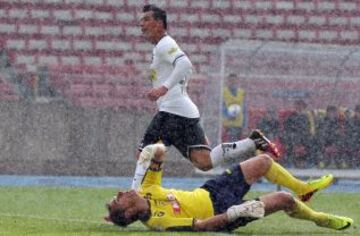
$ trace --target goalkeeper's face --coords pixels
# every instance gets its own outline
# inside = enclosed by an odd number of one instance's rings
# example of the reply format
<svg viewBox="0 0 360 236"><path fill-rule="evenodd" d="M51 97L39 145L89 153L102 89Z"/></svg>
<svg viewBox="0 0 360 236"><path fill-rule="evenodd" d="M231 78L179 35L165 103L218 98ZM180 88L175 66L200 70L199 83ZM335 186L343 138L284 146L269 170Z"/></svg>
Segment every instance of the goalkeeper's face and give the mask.
<svg viewBox="0 0 360 236"><path fill-rule="evenodd" d="M139 215L141 211L138 202L144 199L135 191L133 190L129 190L131 191L121 192L121 191L115 196L114 197L107 206L109 212L110 220L108 221L112 221L112 222L121 226L125 226L139 219Z"/></svg>

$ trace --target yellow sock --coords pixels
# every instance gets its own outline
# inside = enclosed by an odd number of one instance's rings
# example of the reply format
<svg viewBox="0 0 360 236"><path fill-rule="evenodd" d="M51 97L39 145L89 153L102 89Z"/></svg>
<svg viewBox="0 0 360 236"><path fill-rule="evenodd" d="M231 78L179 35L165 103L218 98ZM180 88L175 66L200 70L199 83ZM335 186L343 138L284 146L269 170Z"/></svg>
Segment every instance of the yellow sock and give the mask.
<svg viewBox="0 0 360 236"><path fill-rule="evenodd" d="M319 225L327 223L329 220L328 215L324 213L320 212L317 212L313 210L305 204L302 202L296 199L294 199L295 201L295 206L293 210L285 212L289 215L289 216L294 218L307 220L312 221Z"/></svg>
<svg viewBox="0 0 360 236"><path fill-rule="evenodd" d="M287 188L299 195L305 194L311 191L312 191L312 187L310 186L305 182L296 178L284 168L280 165L272 160L272 164L265 176L269 181L275 184L278 184Z"/></svg>

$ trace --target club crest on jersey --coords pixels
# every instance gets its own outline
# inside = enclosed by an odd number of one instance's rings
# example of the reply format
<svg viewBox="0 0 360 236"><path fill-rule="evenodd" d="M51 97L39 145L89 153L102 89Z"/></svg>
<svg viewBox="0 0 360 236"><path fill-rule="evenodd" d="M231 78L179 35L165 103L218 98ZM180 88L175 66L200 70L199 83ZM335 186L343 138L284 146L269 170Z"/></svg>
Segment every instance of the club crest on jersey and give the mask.
<svg viewBox="0 0 360 236"><path fill-rule="evenodd" d="M179 49L175 47L174 47L170 49L169 49L167 53L170 55L174 53Z"/></svg>
<svg viewBox="0 0 360 236"><path fill-rule="evenodd" d="M172 193L168 193L170 194L167 194L167 198L170 202L171 203L174 214L179 214L181 213L181 209L180 206L175 197Z"/></svg>
<svg viewBox="0 0 360 236"><path fill-rule="evenodd" d="M156 81L157 79L157 74L156 70L152 69L150 75L151 82L152 81Z"/></svg>
<svg viewBox="0 0 360 236"><path fill-rule="evenodd" d="M165 212L161 211L155 211L152 215L155 217L163 217L165 214Z"/></svg>

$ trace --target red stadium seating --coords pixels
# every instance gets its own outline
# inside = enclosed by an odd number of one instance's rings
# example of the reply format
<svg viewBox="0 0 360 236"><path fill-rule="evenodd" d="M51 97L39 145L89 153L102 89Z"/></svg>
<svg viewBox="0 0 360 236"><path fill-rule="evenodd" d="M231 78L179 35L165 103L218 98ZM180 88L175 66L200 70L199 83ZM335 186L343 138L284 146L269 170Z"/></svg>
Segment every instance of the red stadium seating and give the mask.
<svg viewBox="0 0 360 236"><path fill-rule="evenodd" d="M131 67L118 67L106 65L59 65L49 66L49 76L54 85L59 87L57 88L63 92L64 96L69 98L74 104L89 107L121 107L135 109L145 109L149 110L154 108L154 104L146 99L145 94L146 87L140 83L134 83L135 81L133 77L134 72Z"/></svg>
<svg viewBox="0 0 360 236"><path fill-rule="evenodd" d="M0 17L0 42L5 48L14 52L12 60L13 64L25 63L34 65L55 64L66 74L86 74L85 80L108 81L103 79L104 74L109 74L113 76L113 80L121 79L127 72L122 70L121 66L98 65L109 63L110 58L132 58L139 65L148 64L152 46L147 47L144 40L140 35L140 30L137 25L138 13L141 9L140 5L125 1L117 3L113 1L96 1L78 3L38 1L33 3L17 1L0 1L3 13ZM241 3L232 0L216 1L190 1L166 1L165 6L170 16L170 31L190 56L198 73L206 73L211 67L210 58L218 49L221 44L229 39L235 38L295 42L307 42L327 44L356 45L360 43L358 28L359 24L355 18L360 14L359 4L356 0L346 1L337 0L331 3L320 2L284 1L278 1L274 0L266 2L254 0L245 1ZM68 89L67 83L74 78L67 76L53 76L56 85L63 91ZM256 69L263 69L260 64ZM77 78L76 83L82 82ZM102 46L107 41L107 46Z"/></svg>
<svg viewBox="0 0 360 236"><path fill-rule="evenodd" d="M19 99L19 97L14 91L11 85L7 81L4 77L4 76L0 74L0 100L9 101L15 101Z"/></svg>

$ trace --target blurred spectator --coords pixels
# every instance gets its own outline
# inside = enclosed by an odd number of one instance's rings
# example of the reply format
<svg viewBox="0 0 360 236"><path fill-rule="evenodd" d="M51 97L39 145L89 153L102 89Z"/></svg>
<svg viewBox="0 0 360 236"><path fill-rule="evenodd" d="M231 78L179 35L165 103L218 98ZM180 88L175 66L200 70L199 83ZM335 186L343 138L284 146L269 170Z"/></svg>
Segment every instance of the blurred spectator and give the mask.
<svg viewBox="0 0 360 236"><path fill-rule="evenodd" d="M285 152L284 151L283 149L284 149L282 144L280 140L280 123L278 115L278 111L276 107L272 106L267 109L267 110L264 116L262 117L257 125L257 128L264 132L269 139L274 143L275 143L281 153ZM279 161L283 163L284 160ZM286 165L286 162L282 164Z"/></svg>
<svg viewBox="0 0 360 236"><path fill-rule="evenodd" d="M265 133L267 137L271 139L271 140L275 140L279 138L280 126L279 120L278 119L277 108L272 106L267 109L266 113L259 122L257 126L257 127Z"/></svg>
<svg viewBox="0 0 360 236"><path fill-rule="evenodd" d="M141 76L141 71L139 71L134 62L132 59L125 59L124 62L125 70L126 68L125 75L125 79L129 79L130 80L132 85L135 86L143 86L145 81L143 78L142 74Z"/></svg>
<svg viewBox="0 0 360 236"><path fill-rule="evenodd" d="M28 101L31 101L33 97L33 91L31 87L31 85L28 79L27 74L22 71L18 71L16 67L10 61L9 54L7 50L3 48L0 52L0 71L5 75L7 75L7 80L11 83L14 90L14 91L22 96L22 98Z"/></svg>
<svg viewBox="0 0 360 236"><path fill-rule="evenodd" d="M236 74L232 73L228 75L225 81L225 84L223 92L223 110L222 121L224 132L223 141L234 141L240 139L242 135L244 124L246 108L245 107L245 92L239 85L239 80Z"/></svg>
<svg viewBox="0 0 360 236"><path fill-rule="evenodd" d="M345 140L347 141L346 150L348 150L348 152L344 155L348 156L346 158L352 159L352 168L359 168L360 166L360 144L359 146L360 138L360 104L359 104L355 106L354 114L350 119L347 126L346 127L346 133Z"/></svg>
<svg viewBox="0 0 360 236"><path fill-rule="evenodd" d="M342 150L344 146L344 138L342 130L342 126L340 120L340 116L338 108L335 106L329 105L326 110L326 115L321 121L320 119L319 128L316 136L320 146L319 161L318 166L321 168L328 167L333 168L344 167L344 163L342 159Z"/></svg>
<svg viewBox="0 0 360 236"><path fill-rule="evenodd" d="M35 94L39 97L52 98L57 96L58 94L54 88L55 87L52 87L50 82L49 79L49 72L47 66L39 66L38 69L38 74L36 77L36 87L37 93Z"/></svg>
<svg viewBox="0 0 360 236"><path fill-rule="evenodd" d="M32 91L32 95L33 99L37 102L44 103L46 103L50 101L55 98L60 96L60 92L59 94L54 87L53 88L49 79L49 74L48 67L46 66L39 66L36 73L29 73L30 81L29 83Z"/></svg>
<svg viewBox="0 0 360 236"><path fill-rule="evenodd" d="M298 168L304 168L309 167L312 161L312 153L311 146L313 139L313 130L314 122L313 118L312 113L307 110L307 104L302 100L296 100L294 103L294 107L295 111L286 118L284 122L284 133L282 141L285 145L287 162L288 164L293 165Z"/></svg>
<svg viewBox="0 0 360 236"><path fill-rule="evenodd" d="M349 141L346 136L347 133L350 125L350 120L352 116L353 112L351 109L345 108L340 108L340 118L341 130L341 134L343 138L342 144L341 153L342 162L340 167L343 168L351 168L352 162L353 154L349 153L350 150L347 147Z"/></svg>

